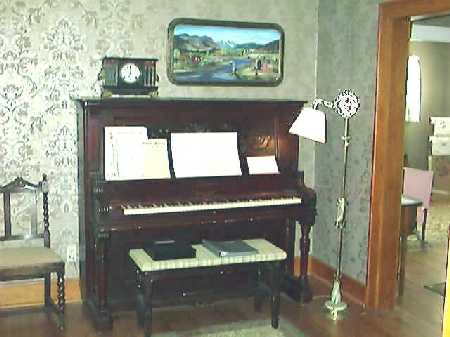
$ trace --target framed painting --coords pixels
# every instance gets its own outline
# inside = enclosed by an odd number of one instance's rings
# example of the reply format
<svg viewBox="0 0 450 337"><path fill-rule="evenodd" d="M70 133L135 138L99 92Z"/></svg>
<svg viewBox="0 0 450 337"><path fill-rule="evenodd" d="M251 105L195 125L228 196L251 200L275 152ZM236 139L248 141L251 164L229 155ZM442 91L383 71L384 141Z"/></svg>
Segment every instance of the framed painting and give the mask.
<svg viewBox="0 0 450 337"><path fill-rule="evenodd" d="M224 21L217 21L194 19L175 19L170 23L168 31L168 65L167 70L169 79L172 83L188 85L245 86L277 86L283 78L283 53L284 33L279 25L268 23L255 23Z"/></svg>

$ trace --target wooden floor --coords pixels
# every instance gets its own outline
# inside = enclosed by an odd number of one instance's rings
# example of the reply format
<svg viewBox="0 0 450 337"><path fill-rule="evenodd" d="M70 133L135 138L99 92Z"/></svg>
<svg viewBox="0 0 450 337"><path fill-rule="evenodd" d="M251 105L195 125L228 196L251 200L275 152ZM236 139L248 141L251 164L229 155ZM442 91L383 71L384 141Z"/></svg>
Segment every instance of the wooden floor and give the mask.
<svg viewBox="0 0 450 337"><path fill-rule="evenodd" d="M428 290L424 289L423 285L443 281L445 277L446 244L436 243L422 249L417 245L409 248L404 298L392 311L371 312L351 303L343 319L338 321L331 320L323 308L323 303L328 297L328 291L318 281L314 282L315 298L310 304L302 305L282 297L281 310L281 325L285 319L297 326L310 337L388 337L440 337L443 301L441 296ZM53 320L43 313L34 309L23 311L0 311L0 337L48 337L59 336L82 337L100 336L109 337L140 337L144 335L136 325L134 312L123 312L115 313L115 322L113 331L96 332L81 304L68 304L66 314L66 330L60 333L56 328ZM260 314L253 311L253 304L251 300L224 301L218 304L198 307L182 307L159 310L155 312L154 332L182 331L209 325L251 319L268 319L269 315L267 305Z"/></svg>

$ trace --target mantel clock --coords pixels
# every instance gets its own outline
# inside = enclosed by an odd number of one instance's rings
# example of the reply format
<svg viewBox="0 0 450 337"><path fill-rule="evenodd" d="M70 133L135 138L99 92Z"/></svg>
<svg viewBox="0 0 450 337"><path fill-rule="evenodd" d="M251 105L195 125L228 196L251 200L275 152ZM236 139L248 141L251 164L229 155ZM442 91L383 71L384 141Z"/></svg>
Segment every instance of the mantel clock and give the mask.
<svg viewBox="0 0 450 337"><path fill-rule="evenodd" d="M102 68L98 78L102 81L102 96L105 97L115 95L157 95L158 83L159 78L156 72L156 64L158 60L154 58L137 58L115 57L105 57L102 61Z"/></svg>

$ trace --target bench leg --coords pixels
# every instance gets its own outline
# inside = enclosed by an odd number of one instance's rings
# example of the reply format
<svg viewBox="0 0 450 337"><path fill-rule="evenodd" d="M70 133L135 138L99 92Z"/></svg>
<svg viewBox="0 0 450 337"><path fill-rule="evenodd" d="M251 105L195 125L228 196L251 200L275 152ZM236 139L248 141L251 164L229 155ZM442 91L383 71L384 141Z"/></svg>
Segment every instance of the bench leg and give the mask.
<svg viewBox="0 0 450 337"><path fill-rule="evenodd" d="M262 308L263 301L264 299L264 295L259 291L257 291L254 298L254 310L257 312L261 312ZM262 269L260 263L257 268L257 274L256 279L257 287L259 287L259 286L262 281Z"/></svg>
<svg viewBox="0 0 450 337"><path fill-rule="evenodd" d="M142 316L143 322L144 333L145 337L151 337L152 331L152 306L153 284L153 280L146 275L144 275L143 290L143 301L144 303Z"/></svg>
<svg viewBox="0 0 450 337"><path fill-rule="evenodd" d="M271 277L271 324L274 329L277 329L279 325L280 299L280 289L281 277L282 271L280 262L275 262L270 265Z"/></svg>
<svg viewBox="0 0 450 337"><path fill-rule="evenodd" d="M136 284L137 288L136 295L136 313L137 321L139 326L142 327L144 326L144 322L145 302L145 297L142 278L143 278L143 276L141 272L137 269L136 270Z"/></svg>

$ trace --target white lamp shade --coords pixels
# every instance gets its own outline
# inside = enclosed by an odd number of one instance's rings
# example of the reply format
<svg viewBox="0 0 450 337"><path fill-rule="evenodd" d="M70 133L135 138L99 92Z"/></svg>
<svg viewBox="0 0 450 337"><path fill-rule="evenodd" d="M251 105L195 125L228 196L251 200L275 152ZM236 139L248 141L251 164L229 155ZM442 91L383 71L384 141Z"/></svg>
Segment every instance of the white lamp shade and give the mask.
<svg viewBox="0 0 450 337"><path fill-rule="evenodd" d="M319 110L307 107L302 109L299 115L292 125L289 131L290 133L319 142L324 143L326 142L326 124L325 113Z"/></svg>

